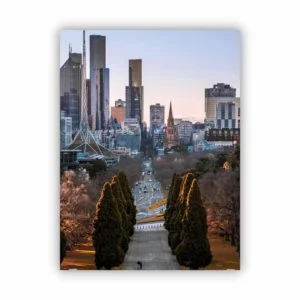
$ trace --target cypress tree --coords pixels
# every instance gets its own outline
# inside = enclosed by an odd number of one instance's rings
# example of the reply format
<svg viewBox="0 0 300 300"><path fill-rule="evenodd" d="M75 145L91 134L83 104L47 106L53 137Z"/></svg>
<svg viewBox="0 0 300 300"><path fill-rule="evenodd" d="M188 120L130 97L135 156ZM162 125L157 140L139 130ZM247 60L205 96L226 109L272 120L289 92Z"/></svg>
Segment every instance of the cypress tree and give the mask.
<svg viewBox="0 0 300 300"><path fill-rule="evenodd" d="M182 238L182 221L186 208L187 196L192 182L195 177L192 173L187 173L184 177L180 187L180 192L178 197L176 209L174 213L174 215L171 220L170 237L169 241L172 251L173 255L175 253L174 251L178 244L181 242Z"/></svg>
<svg viewBox="0 0 300 300"><path fill-rule="evenodd" d="M118 179L127 203L127 212L130 216L132 226L136 224L136 208L134 204L134 198L131 192L127 178L124 172L120 171L117 176Z"/></svg>
<svg viewBox="0 0 300 300"><path fill-rule="evenodd" d="M166 225L168 222L170 206L172 206L171 201L171 195L172 197L174 186L176 176L177 177L176 173L173 173L172 179L170 187L167 198L166 205L166 209L164 215L165 222L164 225L166 229Z"/></svg>
<svg viewBox="0 0 300 300"><path fill-rule="evenodd" d="M121 243L120 245L124 252L126 253L128 249L129 238L128 237L128 221L126 212L124 206L123 199L123 195L121 195L121 191L118 183L116 177L114 177L110 186L111 186L112 193L117 205L121 218Z"/></svg>
<svg viewBox="0 0 300 300"><path fill-rule="evenodd" d="M193 269L197 269L200 267L204 267L210 264L212 260L212 256L209 242L207 236L207 227L206 212L203 206L199 187L197 183L196 179L194 179L191 186L187 199L187 205L183 220L183 225L182 230L183 234L183 238L179 245L176 247L175 252L177 260L179 264L184 265Z"/></svg>
<svg viewBox="0 0 300 300"><path fill-rule="evenodd" d="M122 236L121 217L115 200L112 194L110 185L107 181L103 187L102 192L98 201L96 205L96 216L93 224L94 228L93 235L93 245L95 249L95 260L96 268L100 270L103 266L107 269L111 269L112 267L119 266L124 260L124 252L120 246L121 244Z"/></svg>
<svg viewBox="0 0 300 300"><path fill-rule="evenodd" d="M117 182L118 186L119 193L123 203L124 211L125 209L126 221L126 231L128 232L128 236L130 236L133 234L134 228L131 221L131 214L132 208L130 207L130 203L127 203L125 196L122 189L122 186L117 176L115 176L114 175L113 180Z"/></svg>
<svg viewBox="0 0 300 300"><path fill-rule="evenodd" d="M173 204L171 208L169 213L170 215L167 225L167 230L169 230L168 239L168 243L170 247L171 245L171 238L176 230L175 216L179 208L179 198L180 190L183 180L183 178L178 176L175 183L173 195Z"/></svg>
<svg viewBox="0 0 300 300"><path fill-rule="evenodd" d="M166 211L165 212L164 217L165 221L164 226L167 230L170 230L172 216L173 216L175 209L176 201L178 197L180 191L180 187L182 180L182 178L175 174L174 174L171 187L172 187L170 190L168 194Z"/></svg>

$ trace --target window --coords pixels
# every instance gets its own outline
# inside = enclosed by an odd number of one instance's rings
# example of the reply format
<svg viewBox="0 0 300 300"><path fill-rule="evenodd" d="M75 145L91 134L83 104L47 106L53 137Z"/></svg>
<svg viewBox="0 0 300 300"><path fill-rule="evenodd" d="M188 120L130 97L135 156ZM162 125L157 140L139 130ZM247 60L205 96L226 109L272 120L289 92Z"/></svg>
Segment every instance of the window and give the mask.
<svg viewBox="0 0 300 300"><path fill-rule="evenodd" d="M232 128L235 128L236 126L234 118L232 121Z"/></svg>
<svg viewBox="0 0 300 300"><path fill-rule="evenodd" d="M222 103L221 106L221 119L224 119L225 117L225 104Z"/></svg>

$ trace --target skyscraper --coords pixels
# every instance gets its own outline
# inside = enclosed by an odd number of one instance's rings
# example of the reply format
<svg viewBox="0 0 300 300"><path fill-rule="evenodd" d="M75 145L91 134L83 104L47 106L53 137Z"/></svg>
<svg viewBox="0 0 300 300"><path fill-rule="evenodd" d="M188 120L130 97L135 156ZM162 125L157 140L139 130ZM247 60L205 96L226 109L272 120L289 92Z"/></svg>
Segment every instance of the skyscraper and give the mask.
<svg viewBox="0 0 300 300"><path fill-rule="evenodd" d="M141 125L141 127L143 122L144 108L143 90L142 81L142 59L130 59L129 62L129 84L126 88L126 118L136 118Z"/></svg>
<svg viewBox="0 0 300 300"><path fill-rule="evenodd" d="M90 95L91 101L90 116L92 127L91 129L94 130L104 129L107 124L108 120L109 112L109 70L106 66L106 37L99 35L90 35Z"/></svg>
<svg viewBox="0 0 300 300"><path fill-rule="evenodd" d="M211 88L205 89L205 124L211 124L211 127L216 128L234 128L238 127L239 121L239 115L238 115L240 103L240 98L236 98L236 89L227 84L221 83L217 83Z"/></svg>
<svg viewBox="0 0 300 300"><path fill-rule="evenodd" d="M72 130L74 134L78 130L80 125L81 99L81 84L82 76L81 72L82 55L79 53L72 53L70 47L69 53L69 57L60 69L60 110L65 112L65 117L72 117Z"/></svg>
<svg viewBox="0 0 300 300"><path fill-rule="evenodd" d="M99 96L100 102L99 101L100 111L100 123L98 128L103 130L107 127L109 119L109 111L110 107L109 102L109 69L107 68L103 68L101 69L100 70L100 98Z"/></svg>

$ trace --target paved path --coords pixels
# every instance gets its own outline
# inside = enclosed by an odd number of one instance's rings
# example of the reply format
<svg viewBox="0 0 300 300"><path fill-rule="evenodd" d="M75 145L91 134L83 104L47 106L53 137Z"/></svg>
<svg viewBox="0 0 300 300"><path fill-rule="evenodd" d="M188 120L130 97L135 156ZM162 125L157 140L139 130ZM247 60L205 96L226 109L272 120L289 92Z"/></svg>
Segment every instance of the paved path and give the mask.
<svg viewBox="0 0 300 300"><path fill-rule="evenodd" d="M180 265L177 263L176 258L172 253L167 241L168 236L168 232L164 230L165 231L136 231L132 237L129 246L125 259L121 267L125 270L136 270L138 266L136 261L141 261L143 265L142 270L181 270Z"/></svg>

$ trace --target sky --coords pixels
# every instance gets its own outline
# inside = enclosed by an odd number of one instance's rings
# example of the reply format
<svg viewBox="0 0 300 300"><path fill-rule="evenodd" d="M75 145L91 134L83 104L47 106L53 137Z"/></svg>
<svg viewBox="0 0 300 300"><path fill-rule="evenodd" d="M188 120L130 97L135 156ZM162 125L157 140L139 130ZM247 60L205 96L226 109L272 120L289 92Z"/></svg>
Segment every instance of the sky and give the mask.
<svg viewBox="0 0 300 300"><path fill-rule="evenodd" d="M172 101L173 117L194 121L204 121L204 96L205 88L209 88L218 83L224 83L229 84L237 90L237 96L240 96L241 36L238 30L225 29L159 30L134 30L86 30L87 78L89 78L89 35L96 34L106 36L106 67L110 69L110 106L114 106L115 99L125 99L125 87L128 83L128 71L129 59L142 59L142 83L144 87L144 118L149 126L150 105L158 103L165 106L165 124L167 120L170 101ZM82 30L61 30L60 35L60 67L68 59L69 43L74 53L82 53Z"/></svg>

